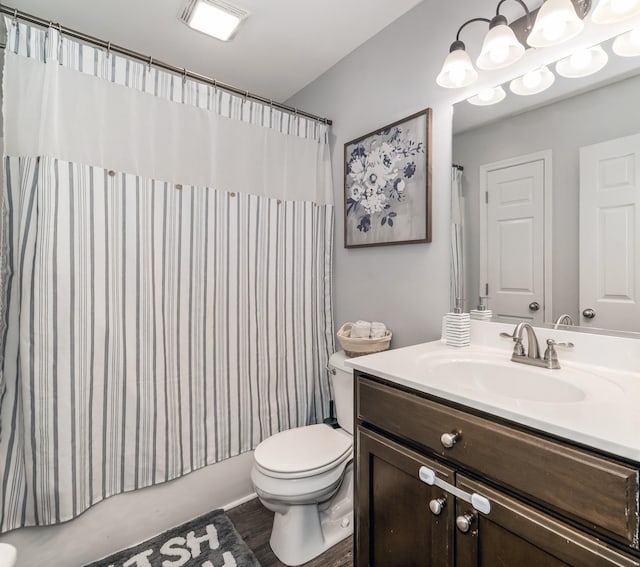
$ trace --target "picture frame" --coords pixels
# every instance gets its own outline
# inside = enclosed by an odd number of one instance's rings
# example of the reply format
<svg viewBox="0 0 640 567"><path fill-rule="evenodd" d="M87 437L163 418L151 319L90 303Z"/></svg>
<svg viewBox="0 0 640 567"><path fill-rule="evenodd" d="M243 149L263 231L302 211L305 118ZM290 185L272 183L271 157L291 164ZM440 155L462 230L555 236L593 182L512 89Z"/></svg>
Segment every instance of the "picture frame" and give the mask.
<svg viewBox="0 0 640 567"><path fill-rule="evenodd" d="M429 243L432 239L432 160L431 156L432 110L428 108L344 144L344 248L353 248L420 243Z"/></svg>

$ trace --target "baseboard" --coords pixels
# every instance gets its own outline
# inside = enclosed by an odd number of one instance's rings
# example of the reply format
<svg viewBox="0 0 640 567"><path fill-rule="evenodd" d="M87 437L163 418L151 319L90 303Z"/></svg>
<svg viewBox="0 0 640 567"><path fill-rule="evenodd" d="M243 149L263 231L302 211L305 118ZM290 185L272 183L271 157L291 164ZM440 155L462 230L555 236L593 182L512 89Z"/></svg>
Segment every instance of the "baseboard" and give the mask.
<svg viewBox="0 0 640 567"><path fill-rule="evenodd" d="M256 498L257 498L257 493L253 492L248 495L244 497L238 499L222 507L226 511L241 505Z"/></svg>

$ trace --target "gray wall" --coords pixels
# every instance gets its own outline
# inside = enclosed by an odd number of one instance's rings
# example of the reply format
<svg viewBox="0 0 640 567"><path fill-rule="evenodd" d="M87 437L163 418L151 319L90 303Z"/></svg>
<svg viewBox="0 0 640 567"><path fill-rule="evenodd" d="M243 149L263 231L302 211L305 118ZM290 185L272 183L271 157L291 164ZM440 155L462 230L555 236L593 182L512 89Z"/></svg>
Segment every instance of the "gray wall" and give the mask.
<svg viewBox="0 0 640 567"><path fill-rule="evenodd" d="M336 327L347 321L361 319L384 321L394 334L392 346L397 347L439 338L442 315L449 309L449 228L451 141L451 93L434 83L450 40L450 30L442 30L433 14L440 10L438 0L426 0L340 62L287 102L292 105L333 119L332 136L332 153L336 214L334 312ZM343 238L344 206L344 143L428 107L433 108L433 243L354 249L345 249Z"/></svg>
<svg viewBox="0 0 640 567"><path fill-rule="evenodd" d="M553 231L552 264L553 290L553 319L563 312L573 314L575 321L578 313L579 225L579 148L588 145L640 132L640 111L638 107L640 88L640 75L623 81L482 127L455 135L453 139L453 161L464 166L463 187L466 212L465 254L467 261L467 298L475 302L479 281L479 167L485 164L548 149L552 151Z"/></svg>

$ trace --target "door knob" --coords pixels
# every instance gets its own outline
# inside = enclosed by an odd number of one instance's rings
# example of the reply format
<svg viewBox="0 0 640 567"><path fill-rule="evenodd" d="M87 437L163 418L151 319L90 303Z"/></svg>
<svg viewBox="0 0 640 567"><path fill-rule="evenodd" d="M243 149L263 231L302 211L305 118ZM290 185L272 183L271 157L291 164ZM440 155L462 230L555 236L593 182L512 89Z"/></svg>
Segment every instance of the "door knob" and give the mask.
<svg viewBox="0 0 640 567"><path fill-rule="evenodd" d="M432 499L429 503L429 507L431 511L435 516L440 515L446 503L445 498L438 498Z"/></svg>
<svg viewBox="0 0 640 567"><path fill-rule="evenodd" d="M531 302L528 307L532 311L537 311L540 309L540 305L539 303L534 301L535 302Z"/></svg>
<svg viewBox="0 0 640 567"><path fill-rule="evenodd" d="M461 435L459 432L454 432L450 433L445 433L441 435L441 442L444 448L452 448L455 443L460 439Z"/></svg>
<svg viewBox="0 0 640 567"><path fill-rule="evenodd" d="M463 533L467 533L471 528L474 518L474 514L470 513L465 514L457 517L456 520L456 525L459 531Z"/></svg>
<svg viewBox="0 0 640 567"><path fill-rule="evenodd" d="M591 319L595 318L596 314L596 313L593 309L589 308L583 310L582 314L585 318L590 319Z"/></svg>

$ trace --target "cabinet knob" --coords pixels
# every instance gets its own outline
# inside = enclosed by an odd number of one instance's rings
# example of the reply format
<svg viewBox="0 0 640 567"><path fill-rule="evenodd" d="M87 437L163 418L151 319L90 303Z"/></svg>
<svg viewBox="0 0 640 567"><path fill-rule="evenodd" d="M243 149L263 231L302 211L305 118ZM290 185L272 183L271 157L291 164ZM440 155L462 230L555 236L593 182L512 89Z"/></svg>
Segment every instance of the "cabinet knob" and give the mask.
<svg viewBox="0 0 640 567"><path fill-rule="evenodd" d="M435 516L440 515L446 503L446 498L438 498L432 499L429 503L429 507L431 511Z"/></svg>
<svg viewBox="0 0 640 567"><path fill-rule="evenodd" d="M444 448L452 448L456 442L460 440L461 436L460 432L453 432L451 433L446 433L442 434L441 438L441 442Z"/></svg>
<svg viewBox="0 0 640 567"><path fill-rule="evenodd" d="M474 514L470 513L465 514L457 517L456 520L456 525L459 531L463 533L467 533L470 530L474 520Z"/></svg>

